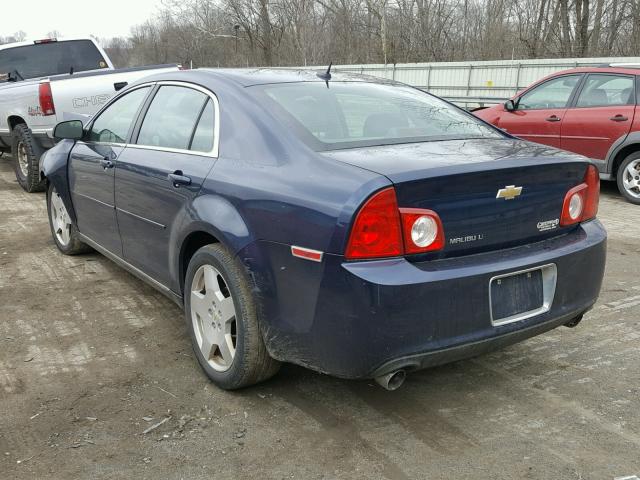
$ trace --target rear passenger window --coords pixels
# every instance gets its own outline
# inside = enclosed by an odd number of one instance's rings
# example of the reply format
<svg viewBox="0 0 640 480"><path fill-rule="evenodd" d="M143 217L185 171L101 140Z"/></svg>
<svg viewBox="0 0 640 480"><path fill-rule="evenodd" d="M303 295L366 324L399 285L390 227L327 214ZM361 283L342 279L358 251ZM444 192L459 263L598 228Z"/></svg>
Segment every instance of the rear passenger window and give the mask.
<svg viewBox="0 0 640 480"><path fill-rule="evenodd" d="M635 103L634 86L634 77L598 74L590 74L587 79L576 104L577 107L587 107L610 106L633 104Z"/></svg>
<svg viewBox="0 0 640 480"><path fill-rule="evenodd" d="M201 152L211 152L214 144L214 124L215 120L214 107L212 100L209 99L203 111L194 134L190 149L191 150Z"/></svg>
<svg viewBox="0 0 640 480"><path fill-rule="evenodd" d="M189 148L190 143L195 126L203 106L208 97L199 91L189 88L177 86L161 86L154 98L144 118L136 143L140 145L179 149L185 150Z"/></svg>

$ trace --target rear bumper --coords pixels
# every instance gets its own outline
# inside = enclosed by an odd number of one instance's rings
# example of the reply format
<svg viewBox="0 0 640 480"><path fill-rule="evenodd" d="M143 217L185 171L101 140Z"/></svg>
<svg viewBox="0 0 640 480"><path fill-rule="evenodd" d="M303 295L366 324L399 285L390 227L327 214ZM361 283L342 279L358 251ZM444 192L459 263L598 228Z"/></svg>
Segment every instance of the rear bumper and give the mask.
<svg viewBox="0 0 640 480"><path fill-rule="evenodd" d="M372 378L402 369L407 370L414 370L427 368L473 357L514 344L566 324L585 313L592 307L587 309L578 311L542 322L501 335L485 338L481 340L438 350L428 351L407 356L399 357L386 362L373 371Z"/></svg>
<svg viewBox="0 0 640 480"><path fill-rule="evenodd" d="M413 264L403 258L362 262L345 262L342 256L326 255L320 264L292 257L288 246L266 243L261 246L268 264L266 275L256 275L264 312L263 331L268 349L274 357L337 376L349 378L373 377L400 368L423 368L464 358L520 341L566 323L591 308L599 295L606 260L606 232L597 220L583 224L570 233L533 244L499 251ZM555 294L549 311L523 320L498 326L491 324L489 286L491 277L547 264L557 265L557 280Z"/></svg>

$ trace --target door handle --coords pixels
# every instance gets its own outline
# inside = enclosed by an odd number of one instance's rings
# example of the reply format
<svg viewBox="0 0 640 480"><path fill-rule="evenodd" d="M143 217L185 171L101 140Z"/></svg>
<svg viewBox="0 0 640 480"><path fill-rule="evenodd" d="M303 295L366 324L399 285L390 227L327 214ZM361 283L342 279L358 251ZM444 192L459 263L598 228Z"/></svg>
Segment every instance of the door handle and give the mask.
<svg viewBox="0 0 640 480"><path fill-rule="evenodd" d="M117 82L113 84L115 92L116 91L118 91L122 89L128 85L128 82L124 81L122 82Z"/></svg>
<svg viewBox="0 0 640 480"><path fill-rule="evenodd" d="M107 158L104 158L100 160L100 164L106 171L106 169L110 169L114 167L115 163Z"/></svg>
<svg viewBox="0 0 640 480"><path fill-rule="evenodd" d="M555 122L562 121L560 120L562 119L555 115L552 115L548 117L544 120L551 122Z"/></svg>
<svg viewBox="0 0 640 480"><path fill-rule="evenodd" d="M191 185L191 178L183 175L183 171L178 170L173 173L169 174L168 177L174 187L178 188L182 185L186 186Z"/></svg>
<svg viewBox="0 0 640 480"><path fill-rule="evenodd" d="M609 119L612 121L620 122L624 121L627 121L628 119L629 118L621 114L619 114L612 117Z"/></svg>

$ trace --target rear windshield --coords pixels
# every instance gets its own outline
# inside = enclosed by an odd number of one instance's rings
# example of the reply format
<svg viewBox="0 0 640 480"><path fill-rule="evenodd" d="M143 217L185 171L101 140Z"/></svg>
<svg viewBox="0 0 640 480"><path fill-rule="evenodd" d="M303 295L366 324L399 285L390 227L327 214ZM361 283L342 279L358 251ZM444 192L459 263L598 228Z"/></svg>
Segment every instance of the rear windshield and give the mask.
<svg viewBox="0 0 640 480"><path fill-rule="evenodd" d="M251 87L258 90L275 113L310 146L317 150L329 150L355 147L454 139L487 138L502 138L501 134L469 114L435 97L414 88L396 85L358 82L329 82L328 86L321 82L301 82Z"/></svg>
<svg viewBox="0 0 640 480"><path fill-rule="evenodd" d="M90 40L73 40L71 41L61 41L21 46L0 50L0 75L9 74L18 80L70 73L72 69L77 72L100 69L109 67L95 45Z"/></svg>

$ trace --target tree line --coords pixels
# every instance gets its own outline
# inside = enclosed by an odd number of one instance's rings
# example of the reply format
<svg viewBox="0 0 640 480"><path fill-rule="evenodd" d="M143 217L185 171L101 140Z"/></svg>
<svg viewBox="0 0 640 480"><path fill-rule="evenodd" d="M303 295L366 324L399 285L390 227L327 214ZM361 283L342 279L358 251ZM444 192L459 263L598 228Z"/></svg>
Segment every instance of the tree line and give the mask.
<svg viewBox="0 0 640 480"><path fill-rule="evenodd" d="M178 62L186 66L276 66L337 64L418 62L604 56L640 56L640 0L164 0L156 13L144 23L133 27L129 37L101 40L117 66Z"/></svg>

